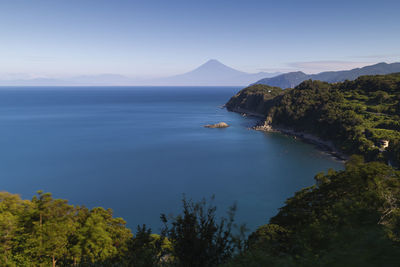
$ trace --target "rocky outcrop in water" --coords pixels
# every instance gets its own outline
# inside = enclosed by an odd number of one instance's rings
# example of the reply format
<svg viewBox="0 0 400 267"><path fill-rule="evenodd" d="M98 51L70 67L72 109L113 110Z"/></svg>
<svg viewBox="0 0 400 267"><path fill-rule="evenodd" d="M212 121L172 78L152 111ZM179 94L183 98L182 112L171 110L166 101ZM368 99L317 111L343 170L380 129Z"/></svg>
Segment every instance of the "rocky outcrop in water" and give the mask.
<svg viewBox="0 0 400 267"><path fill-rule="evenodd" d="M226 123L224 122L220 122L215 124L210 124L204 125L204 127L209 128L226 128L230 126Z"/></svg>

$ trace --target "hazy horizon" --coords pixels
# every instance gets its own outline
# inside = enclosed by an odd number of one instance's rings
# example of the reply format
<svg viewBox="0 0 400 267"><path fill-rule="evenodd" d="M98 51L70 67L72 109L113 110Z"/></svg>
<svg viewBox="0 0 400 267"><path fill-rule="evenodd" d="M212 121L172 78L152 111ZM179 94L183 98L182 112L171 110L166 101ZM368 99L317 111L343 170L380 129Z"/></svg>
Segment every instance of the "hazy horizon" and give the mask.
<svg viewBox="0 0 400 267"><path fill-rule="evenodd" d="M129 78L136 81L146 81L156 79L168 78L188 73L193 71L204 65L210 61L215 60L225 65L224 63L216 59L210 59L204 62L200 62L196 68L184 70L182 73L176 73L169 75L145 75L141 76L129 75L112 72L102 72L90 74L81 73L61 75L54 74L52 75L46 75L22 73L0 73L0 80L16 80L39 79L43 78L46 79L57 79L83 77L81 78L91 77L112 76ZM360 62L345 62L345 64L339 61L334 64L334 62L328 62L320 61L303 63L304 65L308 65L312 68L318 67L322 71L313 70L315 71L307 71L308 67L300 67L296 68L294 63L292 68L286 68L266 69L255 72L246 72L236 68L235 70L249 74L265 73L278 75L283 73L300 71L309 74L316 74L328 71L336 71L349 70L377 64L380 63L395 63L400 62L400 57L399 60L388 61Z"/></svg>
<svg viewBox="0 0 400 267"><path fill-rule="evenodd" d="M268 78L279 76L284 73L280 72L268 73L270 72L247 73L232 68L215 59L211 59L206 62L195 69L182 74L174 75L166 77L142 79L132 78L117 74L81 75L61 78L19 77L0 77L0 86L185 86L247 86L254 83L261 82ZM380 74L396 72L396 68L391 68L392 64L383 63L388 69L381 70L379 66L382 62L379 64L367 65L366 68L378 66L372 74ZM363 70L364 74L371 73L363 68L354 68L350 70L340 69L339 71L346 71ZM332 71L320 72L319 74L331 75ZM355 77L359 76L360 72L356 71ZM283 88L281 84L275 85ZM400 63L398 62L393 64L399 65ZM354 76L350 75L346 79ZM332 72L337 74L337 71Z"/></svg>

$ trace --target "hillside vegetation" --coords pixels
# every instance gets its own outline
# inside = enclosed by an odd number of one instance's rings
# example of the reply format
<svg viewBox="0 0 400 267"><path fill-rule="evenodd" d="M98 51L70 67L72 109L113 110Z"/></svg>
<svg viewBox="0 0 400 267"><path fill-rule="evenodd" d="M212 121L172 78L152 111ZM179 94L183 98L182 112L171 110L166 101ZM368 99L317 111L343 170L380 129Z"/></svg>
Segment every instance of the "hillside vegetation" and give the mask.
<svg viewBox="0 0 400 267"><path fill-rule="evenodd" d="M245 110L258 113L265 117L265 122L271 126L291 128L296 131L314 134L322 139L332 141L338 149L347 154L359 154L364 156L367 161L384 160L396 165L400 164L399 144L400 140L400 73L387 75L365 76L360 77L354 81L348 81L330 84L325 82L308 80L302 83L293 89L287 89L276 95L269 94L271 87L264 85L254 85L244 89L230 99L226 106L228 110L235 111ZM389 142L385 149L385 140ZM273 90L280 91L275 86Z"/></svg>

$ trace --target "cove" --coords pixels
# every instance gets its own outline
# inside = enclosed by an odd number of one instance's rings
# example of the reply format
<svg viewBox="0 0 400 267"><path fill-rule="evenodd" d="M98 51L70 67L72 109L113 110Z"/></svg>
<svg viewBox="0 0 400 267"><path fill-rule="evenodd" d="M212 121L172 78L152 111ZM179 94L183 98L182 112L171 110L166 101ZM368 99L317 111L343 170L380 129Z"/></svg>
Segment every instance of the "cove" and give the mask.
<svg viewBox="0 0 400 267"><path fill-rule="evenodd" d="M221 215L233 203L237 203L237 223L245 223L252 230L268 221L295 191L314 184L313 175L330 168L342 170L343 164L311 145L277 133L265 133L248 129L257 122L252 118L244 118L239 114L230 112L220 107L242 88L234 87L9 87L0 88L0 190L18 193L24 198L31 198L37 190L53 193L54 198L68 199L70 203L93 207L100 206L113 209L116 216L123 217L133 229L139 224L147 224L157 233L160 226L159 213L176 214L181 210L181 201L183 194L195 200L215 195L215 202ZM228 123L231 127L222 129L209 129L202 126L221 121Z"/></svg>

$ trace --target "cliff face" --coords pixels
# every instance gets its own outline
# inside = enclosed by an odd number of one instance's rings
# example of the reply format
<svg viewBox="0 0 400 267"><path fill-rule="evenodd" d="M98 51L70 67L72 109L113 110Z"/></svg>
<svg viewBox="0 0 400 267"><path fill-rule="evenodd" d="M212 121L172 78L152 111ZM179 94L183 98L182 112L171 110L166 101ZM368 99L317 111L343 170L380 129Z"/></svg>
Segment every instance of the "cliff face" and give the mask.
<svg viewBox="0 0 400 267"><path fill-rule="evenodd" d="M250 113L264 117L268 112L269 110L279 98L279 96L283 95L284 90L278 87L272 87L270 86L257 84L248 87L242 90L232 97L226 105L226 108L231 111Z"/></svg>

